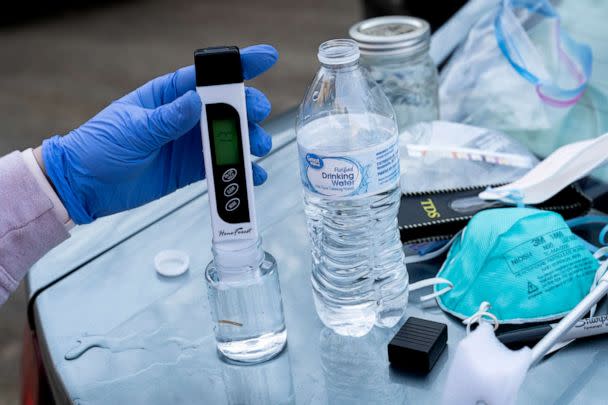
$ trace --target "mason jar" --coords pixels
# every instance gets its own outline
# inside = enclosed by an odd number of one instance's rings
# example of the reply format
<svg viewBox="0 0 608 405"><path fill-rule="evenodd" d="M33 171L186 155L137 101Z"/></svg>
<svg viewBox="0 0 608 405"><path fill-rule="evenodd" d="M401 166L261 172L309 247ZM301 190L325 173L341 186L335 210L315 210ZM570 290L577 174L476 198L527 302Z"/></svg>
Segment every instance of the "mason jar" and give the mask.
<svg viewBox="0 0 608 405"><path fill-rule="evenodd" d="M385 16L362 21L351 27L348 34L358 43L361 55L360 63L371 72L372 77L381 87L392 104L395 112L400 133L409 126L419 122L435 120L439 119L438 84L438 74L437 69L429 54L430 40L430 26L425 20L407 16Z"/></svg>

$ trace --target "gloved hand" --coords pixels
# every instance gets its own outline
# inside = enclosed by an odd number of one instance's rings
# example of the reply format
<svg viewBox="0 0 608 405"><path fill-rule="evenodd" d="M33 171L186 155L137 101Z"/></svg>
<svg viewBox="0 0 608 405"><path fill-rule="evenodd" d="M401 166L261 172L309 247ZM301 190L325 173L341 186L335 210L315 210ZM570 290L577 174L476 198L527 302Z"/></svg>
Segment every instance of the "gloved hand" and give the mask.
<svg viewBox="0 0 608 405"><path fill-rule="evenodd" d="M96 218L140 206L205 177L202 152L202 143L199 123L202 105L199 97L195 91L195 73L193 65L155 79L111 104L86 123L66 136L55 136L42 142L42 156L46 172L73 221L79 224L91 223ZM268 116L271 106L264 94L253 88L246 88L247 115L249 122L251 153L260 157L271 150L271 137L257 124ZM241 49L241 56L244 78L251 79L269 69L278 59L278 52L268 44ZM253 172L254 184L259 185L267 179L267 173L254 163Z"/></svg>

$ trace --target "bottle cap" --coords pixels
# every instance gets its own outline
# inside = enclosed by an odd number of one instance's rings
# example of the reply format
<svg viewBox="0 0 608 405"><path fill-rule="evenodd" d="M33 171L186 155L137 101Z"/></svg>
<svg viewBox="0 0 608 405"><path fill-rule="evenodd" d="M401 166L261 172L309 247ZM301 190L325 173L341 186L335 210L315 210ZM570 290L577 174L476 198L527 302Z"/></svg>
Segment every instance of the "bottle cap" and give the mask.
<svg viewBox="0 0 608 405"><path fill-rule="evenodd" d="M388 345L388 356L390 364L398 368L420 374L427 374L433 367L441 354L447 345L447 325L440 323L413 317L410 317L401 328Z"/></svg>
<svg viewBox="0 0 608 405"><path fill-rule="evenodd" d="M173 277L178 276L184 273L188 270L190 261L188 253L178 250L163 250L156 255L154 259L155 268L158 273L166 277Z"/></svg>

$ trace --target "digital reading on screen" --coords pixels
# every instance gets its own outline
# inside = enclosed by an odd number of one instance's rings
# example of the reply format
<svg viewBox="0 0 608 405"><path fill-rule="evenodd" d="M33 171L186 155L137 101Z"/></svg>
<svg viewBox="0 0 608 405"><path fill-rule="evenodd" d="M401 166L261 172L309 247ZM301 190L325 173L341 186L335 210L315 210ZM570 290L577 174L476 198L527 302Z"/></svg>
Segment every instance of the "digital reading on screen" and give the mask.
<svg viewBox="0 0 608 405"><path fill-rule="evenodd" d="M213 120L212 123L215 155L216 165L233 165L240 162L239 155L237 130L235 121L231 119L224 119L220 120Z"/></svg>

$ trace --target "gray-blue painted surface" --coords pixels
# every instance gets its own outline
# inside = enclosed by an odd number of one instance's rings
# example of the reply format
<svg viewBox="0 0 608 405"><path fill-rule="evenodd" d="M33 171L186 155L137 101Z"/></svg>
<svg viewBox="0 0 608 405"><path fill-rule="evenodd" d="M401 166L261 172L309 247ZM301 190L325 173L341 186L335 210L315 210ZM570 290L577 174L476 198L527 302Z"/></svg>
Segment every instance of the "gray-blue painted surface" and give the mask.
<svg viewBox="0 0 608 405"><path fill-rule="evenodd" d="M278 262L288 331L288 349L278 359L259 366L239 367L225 364L216 355L203 275L203 269L211 257L207 196L203 195L102 255L41 294L35 307L44 352L60 396L81 403L141 403L154 404L177 403L311 403L433 403L439 399L454 346L464 335L463 327L436 308L424 310L412 300L407 314L449 323L449 347L428 377L411 377L388 368L385 348L392 331L377 330L364 339L340 337L323 328L315 313L309 282L310 266L309 251L298 176L295 144L291 143L264 161L271 174L267 185L257 189L256 196L265 249L275 256ZM602 401L604 380L608 372L608 347L601 338L591 342L576 344L558 353L529 374L520 397L520 403L560 403ZM155 254L165 248L182 249L191 255L191 270L179 278L163 278L154 271L152 260ZM105 347L93 347L75 360L66 360L65 355L76 346L100 338L89 335L102 335ZM411 267L413 280L432 275L433 267Z"/></svg>

